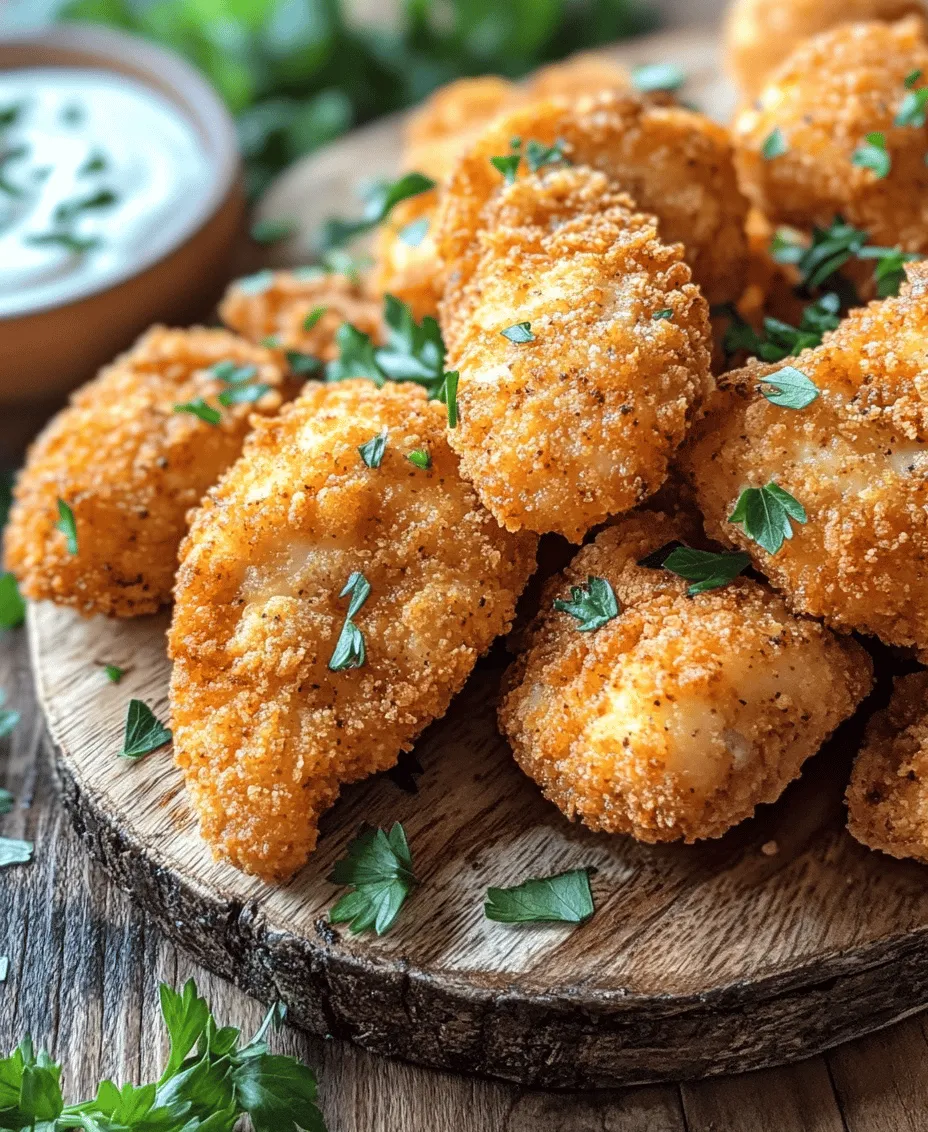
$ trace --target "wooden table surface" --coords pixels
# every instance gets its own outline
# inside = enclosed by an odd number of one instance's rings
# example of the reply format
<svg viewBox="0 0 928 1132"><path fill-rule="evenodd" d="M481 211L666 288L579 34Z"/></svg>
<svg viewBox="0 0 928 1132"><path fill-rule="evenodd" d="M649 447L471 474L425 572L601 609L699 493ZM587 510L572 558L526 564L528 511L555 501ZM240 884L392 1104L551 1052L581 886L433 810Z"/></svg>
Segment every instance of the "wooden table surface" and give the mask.
<svg viewBox="0 0 928 1132"><path fill-rule="evenodd" d="M198 967L162 936L144 911L114 887L88 859L55 798L44 724L34 699L24 631L0 632L0 686L22 718L11 738L0 741L0 785L12 790L19 805L0 821L0 833L35 840L34 862L0 870L0 955L9 956L9 975L0 988L0 1050L10 1049L28 1030L64 1064L64 1092L69 1101L88 1096L102 1077L136 1081L157 1077L166 1048L157 1008L157 985L162 980L177 984L192 975L222 1021L253 1028L264 1014L262 1006ZM743 1132L923 1132L928 1126L928 1055L925 1014L793 1067L707 1081L587 1094L549 1094L419 1069L376 1057L342 1043L321 1041L288 1029L279 1036L279 1049L302 1056L321 1076L321 1103L331 1132Z"/></svg>

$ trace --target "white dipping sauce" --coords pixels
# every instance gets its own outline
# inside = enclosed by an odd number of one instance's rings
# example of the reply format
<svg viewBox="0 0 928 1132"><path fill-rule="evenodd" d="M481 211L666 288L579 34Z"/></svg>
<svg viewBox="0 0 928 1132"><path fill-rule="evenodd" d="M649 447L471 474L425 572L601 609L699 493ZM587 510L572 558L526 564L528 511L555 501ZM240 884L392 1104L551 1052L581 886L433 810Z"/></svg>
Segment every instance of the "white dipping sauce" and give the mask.
<svg viewBox="0 0 928 1132"><path fill-rule="evenodd" d="M103 71L51 67L0 71L0 318L68 303L131 275L159 249L163 255L185 234L203 199L210 169L199 135L180 109L154 90L127 77Z"/></svg>

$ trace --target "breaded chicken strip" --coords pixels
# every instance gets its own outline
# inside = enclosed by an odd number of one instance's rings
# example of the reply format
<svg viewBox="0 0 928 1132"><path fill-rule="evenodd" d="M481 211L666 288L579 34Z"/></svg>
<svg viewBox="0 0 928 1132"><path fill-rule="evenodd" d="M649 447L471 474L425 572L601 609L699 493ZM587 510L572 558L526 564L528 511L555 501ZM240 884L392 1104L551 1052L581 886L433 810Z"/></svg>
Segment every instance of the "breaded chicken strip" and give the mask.
<svg viewBox="0 0 928 1132"><path fill-rule="evenodd" d="M219 314L225 324L252 342L262 344L269 340L274 346L316 356L325 361L332 360L339 353L333 338L341 323L348 322L377 341L383 341L382 304L364 281L310 268L296 271L263 271L230 284L219 306Z"/></svg>
<svg viewBox="0 0 928 1132"><path fill-rule="evenodd" d="M716 837L752 814L757 804L774 801L840 722L851 714L872 683L870 658L856 642L833 634L818 623L794 617L770 588L742 577L726 587L686 597L687 583L668 571L637 566L637 562L678 537L678 527L663 515L642 511L600 533L548 587L527 649L508 672L499 717L520 766L567 816L595 830L626 833L648 842ZM573 614L552 607L555 599L570 599L572 587L591 587L591 579L604 579L614 590L619 614L586 632Z"/></svg>
<svg viewBox="0 0 928 1132"><path fill-rule="evenodd" d="M619 190L627 192L641 210L657 217L663 243L681 242L694 278L711 304L737 300L742 290L746 257L745 218L748 206L737 185L727 130L699 114L681 107L657 105L654 100L631 93L606 93L572 102L564 99L537 102L497 119L459 160L443 192L434 228L438 252L449 272L461 272L465 280L473 265L467 257L483 224L482 211L501 186L504 178L489 159L509 154L512 138L520 139L526 152L530 141L548 147L562 141L565 158L575 165L588 165L605 173ZM518 175L526 173L528 164L523 160Z"/></svg>
<svg viewBox="0 0 928 1132"><path fill-rule="evenodd" d="M864 21L894 21L912 13L925 12L922 0L734 0L727 10L724 32L727 68L747 98L752 98L760 89L771 72L804 40L840 24Z"/></svg>
<svg viewBox="0 0 928 1132"><path fill-rule="evenodd" d="M284 378L275 354L220 329L176 330L156 327L72 396L70 404L54 417L34 443L16 485L5 542L7 568L15 573L25 597L72 606L85 615L100 613L128 617L152 613L171 598L179 544L187 528L187 514L240 453L251 415L275 413L284 397L296 392ZM59 500L73 511L77 548L73 554L60 524ZM215 422L175 408L180 405L192 406Z"/></svg>
<svg viewBox="0 0 928 1132"><path fill-rule="evenodd" d="M512 622L517 598L533 569L536 539L503 532L459 475L456 458L446 443L445 408L411 383L378 388L362 379L329 386L312 384L274 420L260 422L240 459L205 500L183 545L169 645L174 662L171 689L175 750L204 836L218 857L268 879L283 880L299 868L315 845L319 815L335 801L341 785L390 767L429 722L444 713L478 658ZM353 661L335 659L346 635L354 639ZM362 455L358 450L385 432L385 450ZM409 460L414 451L429 454L426 469Z"/></svg>
<svg viewBox="0 0 928 1132"><path fill-rule="evenodd" d="M719 380L723 391L681 455L681 466L694 484L709 535L745 549L797 611L826 619L836 629L874 634L888 643L928 650L928 264L910 266L909 279L898 296L854 310L818 347L771 366L753 362ZM746 534L743 525L729 520L744 489L762 488L772 482L793 496L806 513L807 521L793 523L792 536L772 555ZM819 396L800 410L776 405L763 394L776 392L767 382L788 365L807 377Z"/></svg>
<svg viewBox="0 0 928 1132"><path fill-rule="evenodd" d="M928 672L922 671L897 678L889 706L869 721L863 746L856 759L847 794L849 811L848 828L857 841L898 858L912 857L928 863Z"/></svg>
<svg viewBox="0 0 928 1132"><path fill-rule="evenodd" d="M653 219L634 212L630 198L614 191L604 175L586 168L547 168L504 187L485 209L474 274L465 286L452 278L442 309L442 327L448 352L446 367L460 371L457 399L459 420L448 436L483 503L506 529L561 533L574 541L610 515L627 510L661 487L669 462L713 382L709 373L709 330L707 305L692 282L678 245L668 247L658 240Z"/></svg>
<svg viewBox="0 0 928 1132"><path fill-rule="evenodd" d="M875 22L840 26L801 44L770 77L755 106L741 112L734 125L736 158L743 185L757 207L774 222L809 230L813 225L828 226L837 214L868 233L870 244L928 252L928 128L914 92L906 87L906 79L918 86L928 85L928 49L921 20L910 18L894 24ZM765 159L764 146L778 129L784 153Z"/></svg>

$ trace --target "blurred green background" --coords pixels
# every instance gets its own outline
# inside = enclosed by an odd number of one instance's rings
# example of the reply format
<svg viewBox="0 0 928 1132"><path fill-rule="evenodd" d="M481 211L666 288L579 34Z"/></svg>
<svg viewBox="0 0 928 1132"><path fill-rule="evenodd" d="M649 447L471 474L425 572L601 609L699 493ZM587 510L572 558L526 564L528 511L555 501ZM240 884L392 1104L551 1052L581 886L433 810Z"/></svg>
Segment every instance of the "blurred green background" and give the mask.
<svg viewBox="0 0 928 1132"><path fill-rule="evenodd" d="M417 102L437 86L457 76L493 72L516 78L542 62L650 29L657 20L647 0L354 0L63 0L26 0L23 6L13 0L8 13L24 6L35 24L39 8L43 19L81 19L104 23L145 36L180 52L206 73L237 117L251 195L256 195L281 168L361 122Z"/></svg>

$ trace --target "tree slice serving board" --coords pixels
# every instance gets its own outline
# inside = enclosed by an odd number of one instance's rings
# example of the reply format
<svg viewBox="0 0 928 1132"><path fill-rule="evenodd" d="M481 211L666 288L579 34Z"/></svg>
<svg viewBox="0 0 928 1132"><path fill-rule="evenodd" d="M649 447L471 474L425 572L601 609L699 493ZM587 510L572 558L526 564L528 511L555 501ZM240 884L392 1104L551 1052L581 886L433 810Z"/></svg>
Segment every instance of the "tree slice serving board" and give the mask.
<svg viewBox="0 0 928 1132"><path fill-rule="evenodd" d="M928 870L866 851L845 833L842 796L860 729L848 724L780 800L720 840L695 846L644 846L629 839L593 834L566 821L517 768L495 725L495 697L505 657L500 649L484 660L446 718L430 727L416 747L419 793L407 793L386 775L349 788L324 821L319 849L292 883L275 889L215 862L200 839L168 748L136 764L118 760L128 700L139 697L166 719L169 670L164 641L167 615L133 621L87 620L46 603L29 609L29 634L39 694L53 739L63 798L90 853L200 961L265 1001L282 998L297 1024L411 1061L544 1087L593 1087L740 1071L794 1060L898 1019L928 1004ZM420 883L388 935L355 937L326 919L338 891L324 879L362 822L385 826L399 819L406 826ZM348 190L360 174L377 175L397 163L396 121L362 130L287 174L265 201L265 214L296 216L310 229L325 214L344 212ZM594 866L595 917L582 927L495 924L482 916L485 889L579 866ZM628 61L677 60L702 77L686 93L719 113L731 96L718 81L713 42L705 36L677 35L625 47ZM110 663L127 670L119 686L109 683L101 666Z"/></svg>

